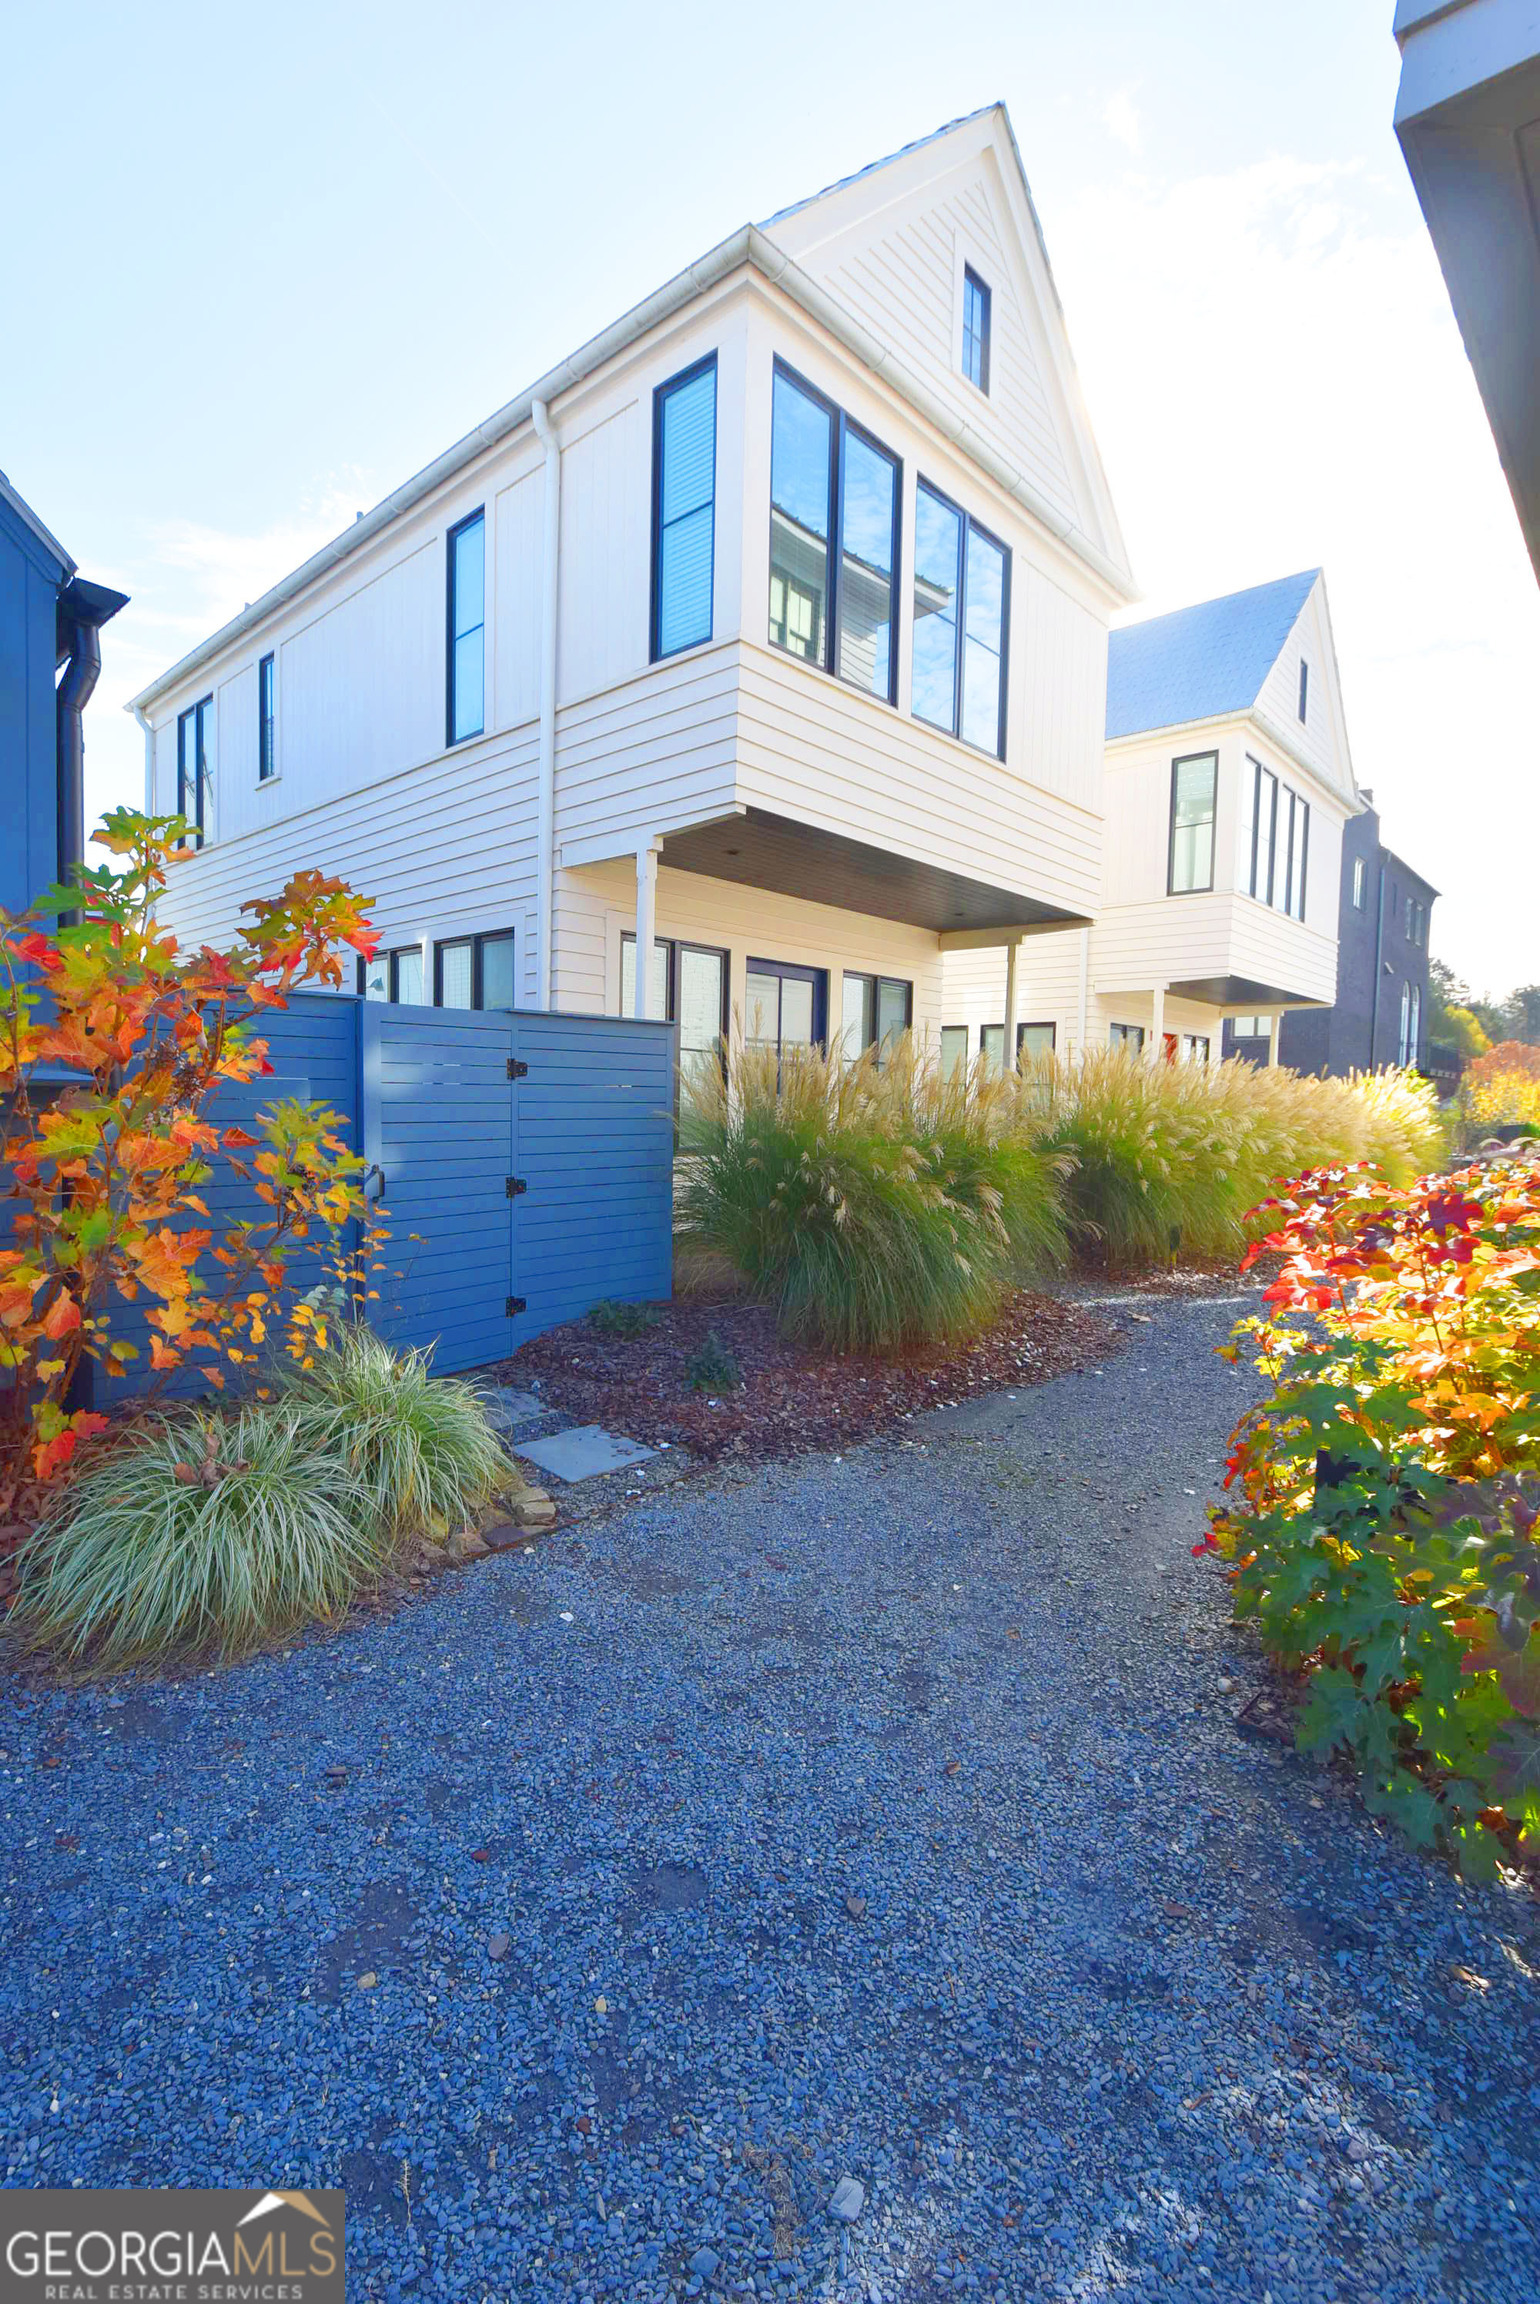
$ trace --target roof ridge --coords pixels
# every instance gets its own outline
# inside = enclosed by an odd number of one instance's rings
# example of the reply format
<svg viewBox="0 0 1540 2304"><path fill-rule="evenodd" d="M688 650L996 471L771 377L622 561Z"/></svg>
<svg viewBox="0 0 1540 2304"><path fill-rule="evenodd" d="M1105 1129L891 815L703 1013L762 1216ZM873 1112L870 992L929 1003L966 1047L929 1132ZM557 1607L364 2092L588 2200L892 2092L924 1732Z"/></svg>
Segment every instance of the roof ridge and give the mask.
<svg viewBox="0 0 1540 2304"><path fill-rule="evenodd" d="M806 196L782 207L760 222L760 229L768 231L772 226L801 211L991 113L1005 110L1003 99L994 99L952 119L933 130L845 174Z"/></svg>

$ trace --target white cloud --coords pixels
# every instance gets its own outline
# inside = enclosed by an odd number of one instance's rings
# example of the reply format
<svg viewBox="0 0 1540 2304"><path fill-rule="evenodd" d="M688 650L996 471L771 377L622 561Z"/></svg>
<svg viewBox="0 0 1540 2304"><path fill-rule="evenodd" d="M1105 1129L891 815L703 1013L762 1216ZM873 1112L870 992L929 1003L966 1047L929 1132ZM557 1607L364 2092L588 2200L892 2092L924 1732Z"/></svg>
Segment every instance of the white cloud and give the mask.
<svg viewBox="0 0 1540 2304"><path fill-rule="evenodd" d="M1125 89L1113 92L1103 105L1100 116L1103 125L1111 135L1131 153L1138 154L1142 145L1142 121L1131 92Z"/></svg>
<svg viewBox="0 0 1540 2304"><path fill-rule="evenodd" d="M1142 614L1320 563L1327 575L1358 779L1374 787L1387 838L1445 891L1434 915L1434 947L1482 985L1540 978L1529 861L1540 849L1540 723L1532 709L1527 668L1540 660L1540 599L1430 243L1408 200L1362 169L1270 159L1228 174L1168 184L1127 178L1102 185L1056 218L1052 246L1083 381L1145 601Z"/></svg>

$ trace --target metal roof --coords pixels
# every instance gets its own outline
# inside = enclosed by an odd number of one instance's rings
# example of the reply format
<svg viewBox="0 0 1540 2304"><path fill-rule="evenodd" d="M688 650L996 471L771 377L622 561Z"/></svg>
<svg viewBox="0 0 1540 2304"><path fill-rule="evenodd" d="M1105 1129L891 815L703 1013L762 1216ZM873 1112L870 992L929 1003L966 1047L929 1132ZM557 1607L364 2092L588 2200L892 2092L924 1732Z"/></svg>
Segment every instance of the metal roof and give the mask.
<svg viewBox="0 0 1540 2304"><path fill-rule="evenodd" d="M1108 741L1248 709L1257 698L1321 572L1313 569L1114 630L1109 637L1106 734Z"/></svg>

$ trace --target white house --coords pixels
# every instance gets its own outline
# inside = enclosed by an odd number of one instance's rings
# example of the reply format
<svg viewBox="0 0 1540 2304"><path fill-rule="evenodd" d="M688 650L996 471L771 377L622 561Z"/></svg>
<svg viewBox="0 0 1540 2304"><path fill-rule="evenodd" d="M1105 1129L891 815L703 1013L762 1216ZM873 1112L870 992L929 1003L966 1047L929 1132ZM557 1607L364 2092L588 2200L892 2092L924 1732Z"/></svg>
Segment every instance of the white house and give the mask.
<svg viewBox="0 0 1540 2304"><path fill-rule="evenodd" d="M146 732L149 805L196 819L202 850L176 874L164 910L184 939L229 935L243 900L305 865L337 872L374 903L385 946L368 989L399 1000L671 1015L687 1056L710 1046L736 1011L756 1036L787 1041L940 1029L946 949L1002 949L1024 933L1087 922L1102 890L1103 715L1108 621L1134 590L1021 162L1004 108L994 105L723 242L464 439L150 686L133 703Z"/></svg>
<svg viewBox="0 0 1540 2304"><path fill-rule="evenodd" d="M1276 1062L1278 1018L1289 1009L1331 1004L1335 994L1342 826L1359 811L1323 577L1318 569L1123 627L1110 637L1106 726L1104 879L1093 927L1029 936L1020 946L1011 985L1006 956L996 952L949 952L945 964L943 1050L949 1062L999 1057L1007 1012L1014 1014L1016 1045L1025 1052L1121 1044L1186 1060L1219 1061L1223 1017L1258 1018Z"/></svg>

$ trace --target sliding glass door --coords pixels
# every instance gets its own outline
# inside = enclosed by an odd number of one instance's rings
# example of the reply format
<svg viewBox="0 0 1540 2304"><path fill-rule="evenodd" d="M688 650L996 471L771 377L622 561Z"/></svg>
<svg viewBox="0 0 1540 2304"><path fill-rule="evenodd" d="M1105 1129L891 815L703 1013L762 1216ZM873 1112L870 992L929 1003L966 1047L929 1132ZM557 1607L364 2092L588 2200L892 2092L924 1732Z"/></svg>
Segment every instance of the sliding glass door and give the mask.
<svg viewBox="0 0 1540 2304"><path fill-rule="evenodd" d="M746 966L745 1038L749 1046L772 1047L779 1051L823 1044L827 1027L827 973L820 970L751 957Z"/></svg>

